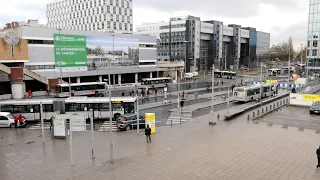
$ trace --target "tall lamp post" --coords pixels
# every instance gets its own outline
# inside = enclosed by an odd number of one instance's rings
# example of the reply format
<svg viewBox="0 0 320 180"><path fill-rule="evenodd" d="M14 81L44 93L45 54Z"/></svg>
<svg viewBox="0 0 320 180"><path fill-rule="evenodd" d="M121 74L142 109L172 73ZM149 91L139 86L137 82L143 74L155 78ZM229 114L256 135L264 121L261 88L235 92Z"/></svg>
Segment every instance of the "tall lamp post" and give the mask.
<svg viewBox="0 0 320 180"><path fill-rule="evenodd" d="M186 82L186 71L187 71L186 69L187 65L186 67L187 61L187 56L188 50L187 52L188 48L188 42L190 41L184 41L185 45L185 54L184 69L184 79Z"/></svg>
<svg viewBox="0 0 320 180"><path fill-rule="evenodd" d="M113 61L115 61L115 49L114 42L115 34L116 33L112 32L113 42ZM115 84L116 86L115 79L115 73L113 73L113 87L115 90ZM115 66L113 69L113 72L115 72Z"/></svg>
<svg viewBox="0 0 320 180"><path fill-rule="evenodd" d="M213 115L214 111L214 104L213 106L214 98L214 71L215 67L213 63L212 68L212 73L211 71L212 79L212 103L211 101L212 105L211 110L212 122L214 122L214 113Z"/></svg>
<svg viewBox="0 0 320 180"><path fill-rule="evenodd" d="M111 94L111 74L110 76L111 68L111 60L109 60L108 73L108 85L109 101L109 113L110 119L109 117L110 129L110 162L113 163L113 148L114 144L112 136L112 118L113 114L112 111Z"/></svg>
<svg viewBox="0 0 320 180"><path fill-rule="evenodd" d="M60 81L61 85L63 83L62 76L62 56L60 55L59 63L60 73L60 79L61 83ZM61 33L62 29L60 28L57 29L59 33L59 38L61 38L60 35L61 37Z"/></svg>

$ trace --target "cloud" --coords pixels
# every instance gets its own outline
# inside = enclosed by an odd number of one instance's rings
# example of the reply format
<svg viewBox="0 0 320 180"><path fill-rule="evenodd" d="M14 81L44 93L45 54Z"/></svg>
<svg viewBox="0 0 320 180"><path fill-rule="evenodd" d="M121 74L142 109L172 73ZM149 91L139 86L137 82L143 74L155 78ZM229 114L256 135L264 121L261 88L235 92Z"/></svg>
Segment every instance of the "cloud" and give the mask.
<svg viewBox="0 0 320 180"><path fill-rule="evenodd" d="M197 16L204 20L217 20L222 21L226 24L239 24L243 26L249 26L254 27L261 31L271 32L271 44L280 43L287 40L291 35L294 43L300 46L301 43L305 44L306 40L308 9L309 2L306 0L186 0L133 0L133 12L134 26L146 22L151 22L168 21L169 17L187 15ZM46 23L46 3L53 0L0 0L0 26L3 26L5 23L15 21L24 21L28 19L39 19L41 23Z"/></svg>

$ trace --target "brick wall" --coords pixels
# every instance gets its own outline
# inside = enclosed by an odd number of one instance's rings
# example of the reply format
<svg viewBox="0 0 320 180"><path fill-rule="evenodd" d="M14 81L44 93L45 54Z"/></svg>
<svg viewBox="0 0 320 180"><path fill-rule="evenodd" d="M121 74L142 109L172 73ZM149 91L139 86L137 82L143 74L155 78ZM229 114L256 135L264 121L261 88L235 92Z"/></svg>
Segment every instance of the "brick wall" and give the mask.
<svg viewBox="0 0 320 180"><path fill-rule="evenodd" d="M15 46L14 47L14 56L16 57L11 57L11 47L5 42L3 38L0 38L0 62L1 64L1 60L12 60L13 62L16 60L28 60L28 40L20 40L20 42Z"/></svg>

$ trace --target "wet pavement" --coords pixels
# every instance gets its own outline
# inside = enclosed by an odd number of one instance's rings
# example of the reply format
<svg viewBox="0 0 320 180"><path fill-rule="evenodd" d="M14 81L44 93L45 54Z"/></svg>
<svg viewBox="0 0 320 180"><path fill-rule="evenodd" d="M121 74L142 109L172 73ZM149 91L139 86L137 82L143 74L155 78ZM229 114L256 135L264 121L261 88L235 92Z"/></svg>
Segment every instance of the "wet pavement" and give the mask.
<svg viewBox="0 0 320 180"><path fill-rule="evenodd" d="M30 180L39 179L43 180L50 179L58 180L75 179L131 180L135 179L170 180L178 179L189 180L216 180L256 180L261 179L316 180L320 179L320 170L315 170L316 162L315 150L319 145L319 136L314 130L305 130L301 132L297 128L289 127L285 129L278 125L268 126L264 123L255 124L246 120L246 113L230 121L218 121L216 126L208 126L211 116L207 115L194 118L190 121L181 125L158 127L157 132L153 135L151 144L146 144L143 132L138 135L136 131L116 133L94 133L94 147L95 159L91 160L91 151L90 132L75 132L73 138L73 148L74 166L70 167L68 140L60 139L51 139L50 132L46 131L45 139L46 143L42 145L41 131L31 131L27 129L0 129L0 174L1 180L10 180L21 179ZM114 162L110 164L109 159L110 150L109 145L111 137L114 143ZM223 116L226 110L216 112Z"/></svg>
<svg viewBox="0 0 320 180"><path fill-rule="evenodd" d="M295 127L299 128L304 129L318 130L320 133L320 115L310 115L309 112L309 108L299 107L294 106L290 106L279 109L279 111L272 114L268 116L263 117L263 119L259 121L274 124L282 125L290 127Z"/></svg>

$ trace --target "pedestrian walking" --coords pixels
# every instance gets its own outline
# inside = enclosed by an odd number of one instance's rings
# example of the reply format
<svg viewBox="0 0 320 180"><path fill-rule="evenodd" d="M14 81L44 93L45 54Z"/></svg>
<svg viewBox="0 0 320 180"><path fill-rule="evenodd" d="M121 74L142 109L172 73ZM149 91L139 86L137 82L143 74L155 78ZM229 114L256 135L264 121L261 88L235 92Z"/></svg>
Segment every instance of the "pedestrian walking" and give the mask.
<svg viewBox="0 0 320 180"><path fill-rule="evenodd" d="M150 142L151 144L151 129L148 124L145 129L145 134L147 142L148 144Z"/></svg>
<svg viewBox="0 0 320 180"><path fill-rule="evenodd" d="M317 169L320 168L320 145L319 147L316 151L318 163L316 167Z"/></svg>
<svg viewBox="0 0 320 180"><path fill-rule="evenodd" d="M221 85L223 86L223 81L221 81Z"/></svg>
<svg viewBox="0 0 320 180"><path fill-rule="evenodd" d="M180 106L182 109L184 105L184 101L182 99L180 102Z"/></svg>
<svg viewBox="0 0 320 180"><path fill-rule="evenodd" d="M53 114L50 119L50 131L51 131L53 124L53 117L54 119Z"/></svg>
<svg viewBox="0 0 320 180"><path fill-rule="evenodd" d="M155 91L155 95L157 95L158 89L156 87Z"/></svg>

